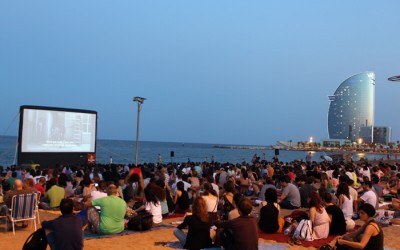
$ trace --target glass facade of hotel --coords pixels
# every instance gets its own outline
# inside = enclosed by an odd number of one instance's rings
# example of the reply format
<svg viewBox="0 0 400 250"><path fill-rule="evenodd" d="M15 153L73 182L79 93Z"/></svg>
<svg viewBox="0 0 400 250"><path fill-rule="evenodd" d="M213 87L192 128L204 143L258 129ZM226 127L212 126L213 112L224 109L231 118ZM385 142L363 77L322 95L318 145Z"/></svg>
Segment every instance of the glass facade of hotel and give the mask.
<svg viewBox="0 0 400 250"><path fill-rule="evenodd" d="M372 72L365 72L352 76L344 81L335 91L334 95L329 96L330 104L328 114L328 131L330 139L345 139L353 141L357 141L361 136L365 138L365 135L360 134L362 127L368 127L373 128L374 124L375 86L375 74ZM372 128L371 130L371 138L372 136Z"/></svg>

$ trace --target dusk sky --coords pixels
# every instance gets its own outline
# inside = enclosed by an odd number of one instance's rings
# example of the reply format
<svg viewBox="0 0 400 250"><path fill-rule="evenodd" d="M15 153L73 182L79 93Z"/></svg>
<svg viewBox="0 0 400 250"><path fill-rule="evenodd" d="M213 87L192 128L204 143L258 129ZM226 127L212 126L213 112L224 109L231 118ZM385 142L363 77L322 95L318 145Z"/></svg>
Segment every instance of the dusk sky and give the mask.
<svg viewBox="0 0 400 250"><path fill-rule="evenodd" d="M1 1L0 6L0 79L2 88L0 96L0 134L17 136L19 123L18 111L21 104L94 110L98 112L98 138L135 140L137 105L132 100L135 95L147 98L141 112L140 139L144 141L195 142L222 144L273 145L278 140L307 140L312 135L316 141L328 138L327 127L328 95L332 95L341 82L355 74L370 70L376 73L375 125L393 127L393 141L400 140L400 125L399 108L400 83L388 82L388 77L400 74L400 1L351 1L345 0L329 1L148 1L120 0L116 1L88 0L84 1Z"/></svg>

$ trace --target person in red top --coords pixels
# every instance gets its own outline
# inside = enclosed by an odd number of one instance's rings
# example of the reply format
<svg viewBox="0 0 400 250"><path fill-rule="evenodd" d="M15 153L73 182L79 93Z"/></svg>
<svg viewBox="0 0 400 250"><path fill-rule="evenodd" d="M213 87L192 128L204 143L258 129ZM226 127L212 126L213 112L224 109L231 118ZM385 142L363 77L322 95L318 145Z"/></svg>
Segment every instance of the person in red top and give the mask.
<svg viewBox="0 0 400 250"><path fill-rule="evenodd" d="M45 177L41 177L40 179L39 177L39 182L34 185L34 189L35 187L39 193L40 192L42 196L44 196L46 191L45 188L46 184L46 180Z"/></svg>

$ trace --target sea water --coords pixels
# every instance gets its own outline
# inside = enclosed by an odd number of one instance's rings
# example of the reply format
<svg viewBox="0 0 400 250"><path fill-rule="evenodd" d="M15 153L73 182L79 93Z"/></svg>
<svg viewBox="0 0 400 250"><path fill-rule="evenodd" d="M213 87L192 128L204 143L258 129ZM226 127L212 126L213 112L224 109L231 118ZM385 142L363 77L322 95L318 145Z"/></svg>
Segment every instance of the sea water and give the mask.
<svg viewBox="0 0 400 250"><path fill-rule="evenodd" d="M241 146L239 145L210 144L200 143L174 142L163 142L139 141L138 159L139 163L151 162L153 163L158 162L158 154L160 154L163 163L175 162L179 163L188 161L199 162L205 161L210 162L212 158L216 161L221 162L239 163L246 162L251 162L254 153L262 159L264 152L266 161L271 161L275 154L275 150L248 149L252 146L247 145L239 149L225 148L225 146ZM135 163L136 144L134 140L112 140L98 139L96 143L96 163L109 164L112 157L112 162L118 164L124 164ZM0 165L5 166L10 166L16 162L17 142L17 137L13 136L0 136ZM300 151L280 150L278 156L280 161L287 162L298 160L305 160L308 151ZM313 152L312 160L321 161L320 157L325 153L321 152ZM382 156L370 155L367 158L372 159ZM174 151L174 157L171 157L171 151ZM215 148L216 145L224 147Z"/></svg>

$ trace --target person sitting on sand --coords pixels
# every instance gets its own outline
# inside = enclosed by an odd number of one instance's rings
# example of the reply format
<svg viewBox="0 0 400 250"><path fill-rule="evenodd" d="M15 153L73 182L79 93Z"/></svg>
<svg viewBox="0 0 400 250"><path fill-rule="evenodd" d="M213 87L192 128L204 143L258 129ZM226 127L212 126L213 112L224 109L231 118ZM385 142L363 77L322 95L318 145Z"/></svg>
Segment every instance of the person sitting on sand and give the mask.
<svg viewBox="0 0 400 250"><path fill-rule="evenodd" d="M351 233L341 236L337 237L337 249L351 249L376 250L384 250L384 237L383 232L380 226L375 222L374 217L376 210L370 203L365 203L359 207L359 212L360 218L365 224L355 232Z"/></svg>
<svg viewBox="0 0 400 250"><path fill-rule="evenodd" d="M325 203L326 207L327 208L325 208L331 220L331 222L329 230L329 235L342 235L346 233L346 223L344 215L342 209L341 209L336 205L332 203L332 196L329 192L325 192L322 198Z"/></svg>
<svg viewBox="0 0 400 250"><path fill-rule="evenodd" d="M282 194L279 198L280 201L279 204L282 208L289 209L296 209L300 207L301 205L301 198L299 190L294 184L290 183L290 177L286 176L284 176L280 179L280 183L283 188L283 190Z"/></svg>
<svg viewBox="0 0 400 250"><path fill-rule="evenodd" d="M350 195L349 186L344 182L343 182L338 185L336 196L337 196L339 200L339 204L338 205L339 207L342 211L345 219L346 225L346 230L348 231L353 230L355 226L355 222L352 220L353 212L353 200L351 196Z"/></svg>
<svg viewBox="0 0 400 250"><path fill-rule="evenodd" d="M309 217L313 225L313 237L315 240L320 239L325 239L328 237L331 220L324 207L321 199L316 191L314 191L310 193L309 198L309 204L310 208L309 213Z"/></svg>
<svg viewBox="0 0 400 250"><path fill-rule="evenodd" d="M262 180L264 184L262 186L257 198L258 200L265 201L265 191L269 188L271 188L276 189L274 181L266 174L265 174L261 177L263 177L263 180Z"/></svg>
<svg viewBox="0 0 400 250"><path fill-rule="evenodd" d="M271 233L281 232L284 224L284 219L279 216L280 211L280 207L277 201L277 192L275 188L270 188L265 191L265 201L261 202L260 216L258 224L260 228L263 232L273 234Z"/></svg>
<svg viewBox="0 0 400 250"><path fill-rule="evenodd" d="M180 180L177 184L177 190L174 199L175 209L175 213L178 213L183 214L189 211L190 210L190 206L188 192L184 190L184 183L181 181Z"/></svg>
<svg viewBox="0 0 400 250"><path fill-rule="evenodd" d="M65 189L57 185L56 180L55 178L51 178L48 182L49 187L46 192L44 199L49 201L49 203L43 202L40 203L40 206L44 209L48 209L46 210L53 209L58 209L61 201L65 196Z"/></svg>
<svg viewBox="0 0 400 250"><path fill-rule="evenodd" d="M258 230L257 223L256 219L252 216L250 214L253 208L253 205L250 199L243 197L237 204L240 215L238 218L231 220L223 222L219 221L216 222L216 226L219 227L231 230L233 235L234 240L233 245L233 250L240 250L244 249L249 250L258 250Z"/></svg>
<svg viewBox="0 0 400 250"><path fill-rule="evenodd" d="M240 215L238 208L239 201L244 197L243 195L239 193L235 193L233 197L233 203L232 203L234 208L228 214L228 220L232 220L237 218L241 216ZM222 219L224 219L223 217Z"/></svg>
<svg viewBox="0 0 400 250"><path fill-rule="evenodd" d="M60 203L60 210L62 215L56 219L42 222L42 227L46 232L47 240L52 250L61 249L71 249L76 250L83 249L83 235L82 231L85 227L87 223L87 220L77 216L73 214L73 200L69 199L63 199Z"/></svg>
<svg viewBox="0 0 400 250"><path fill-rule="evenodd" d="M207 206L207 210L209 214L211 223L213 224L218 218L217 210L219 201L218 198L217 194L213 188L210 183L206 182L203 186L203 191L202 196L205 201Z"/></svg>
<svg viewBox="0 0 400 250"><path fill-rule="evenodd" d="M94 233L107 234L114 234L122 232L124 229L124 217L126 213L127 207L126 202L122 199L117 196L118 192L117 188L114 184L108 185L108 196L91 201L89 200L84 205L89 208L87 210L88 220L92 227ZM99 206L101 209L101 215L97 210L94 206Z"/></svg>
<svg viewBox="0 0 400 250"><path fill-rule="evenodd" d="M186 249L201 249L205 248L212 247L212 242L210 236L210 227L209 216L207 210L207 205L202 197L197 197L194 202L192 209L192 215L187 215L182 223L174 230L174 234L178 239L182 246ZM186 234L181 230L188 227L188 233Z"/></svg>
<svg viewBox="0 0 400 250"><path fill-rule="evenodd" d="M162 211L161 200L165 200L165 192L163 189L153 182L150 182L146 187L144 190L146 200L145 205L145 210L153 215L153 223L156 224L160 224L162 221Z"/></svg>
<svg viewBox="0 0 400 250"><path fill-rule="evenodd" d="M196 170L191 170L191 177L188 178L189 183L190 183L192 188L196 190L198 190L200 187L200 181L198 177L198 174Z"/></svg>
<svg viewBox="0 0 400 250"><path fill-rule="evenodd" d="M233 204L233 199L235 192L235 187L233 182L229 181L224 184L224 194L221 198L222 202L221 200L222 210L221 209L222 218L225 220L229 219L228 218L229 212L233 210L235 208Z"/></svg>

